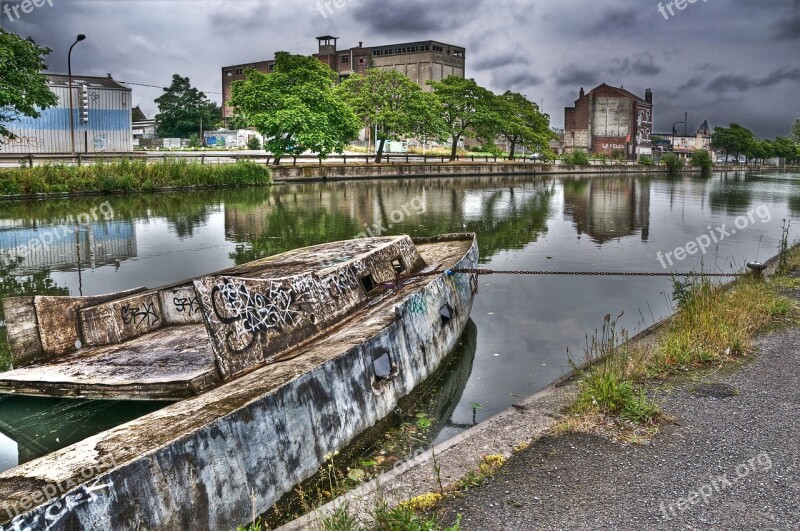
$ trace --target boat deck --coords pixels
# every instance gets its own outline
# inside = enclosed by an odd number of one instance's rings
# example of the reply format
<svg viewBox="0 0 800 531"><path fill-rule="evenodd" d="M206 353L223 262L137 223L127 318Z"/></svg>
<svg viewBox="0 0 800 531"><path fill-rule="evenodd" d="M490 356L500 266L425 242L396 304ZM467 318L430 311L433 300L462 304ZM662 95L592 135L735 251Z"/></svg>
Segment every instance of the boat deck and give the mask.
<svg viewBox="0 0 800 531"><path fill-rule="evenodd" d="M0 374L0 393L33 396L127 399L132 400L176 400L198 395L222 384L209 337L203 323L163 328L123 343L84 349L52 360ZM226 274L267 278L307 271L314 264L340 262L349 258L343 249L333 250L321 260L317 252L314 259L304 259L299 251L283 254L276 260L266 259L226 271ZM417 243L416 248L429 267L445 269L458 264L473 243L469 240ZM435 277L418 277L406 281L403 288L386 293L344 320L338 330L349 323L366 321L377 305L395 304ZM328 342L321 338L282 355L280 359L290 359ZM353 253L364 252L364 245L353 245Z"/></svg>

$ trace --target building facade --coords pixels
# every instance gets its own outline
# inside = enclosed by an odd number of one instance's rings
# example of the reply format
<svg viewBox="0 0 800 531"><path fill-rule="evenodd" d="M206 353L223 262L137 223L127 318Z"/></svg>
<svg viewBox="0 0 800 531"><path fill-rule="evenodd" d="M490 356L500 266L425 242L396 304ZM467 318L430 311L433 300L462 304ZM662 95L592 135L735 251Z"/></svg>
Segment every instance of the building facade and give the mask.
<svg viewBox="0 0 800 531"><path fill-rule="evenodd" d="M357 47L338 50L338 38L331 36L317 37L318 45L318 52L312 55L328 66L339 75L340 81L355 73L364 74L368 68L376 68L397 70L419 85L425 90L430 90L427 81L440 81L451 76L465 78L465 48L436 41L424 41L369 47L365 47L361 41ZM222 67L223 118L232 118L233 111L229 104L233 82L245 79L245 70L254 69L263 73L271 73L275 67L275 60L270 60Z"/></svg>
<svg viewBox="0 0 800 531"><path fill-rule="evenodd" d="M109 76L105 78L101 77L73 76L72 89L72 110L74 129L74 144L76 153L132 152L132 90L116 82ZM42 110L39 118L25 117L5 125L17 138L4 140L0 147L0 153L68 153L72 151L72 137L70 129L70 105L68 75L45 74L50 89L59 99L55 106Z"/></svg>
<svg viewBox="0 0 800 531"><path fill-rule="evenodd" d="M653 92L648 88L643 99L624 89L602 84L586 94L582 87L574 106L565 108L565 126L563 144L565 151L581 150L595 154L605 154L611 156L618 152L625 154L626 158L635 160L644 155L652 156Z"/></svg>
<svg viewBox="0 0 800 531"><path fill-rule="evenodd" d="M694 135L688 134L680 134L674 131L672 135L672 151L687 160L697 151L705 150L710 153L715 163L716 161L716 155L711 145L711 139L712 131L707 121L704 121Z"/></svg>

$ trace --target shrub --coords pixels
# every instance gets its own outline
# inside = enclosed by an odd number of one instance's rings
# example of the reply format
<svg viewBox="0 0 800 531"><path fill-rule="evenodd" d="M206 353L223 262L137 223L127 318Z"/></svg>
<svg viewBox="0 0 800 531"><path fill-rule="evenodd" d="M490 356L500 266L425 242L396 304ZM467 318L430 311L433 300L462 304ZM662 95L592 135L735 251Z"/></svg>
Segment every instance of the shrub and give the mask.
<svg viewBox="0 0 800 531"><path fill-rule="evenodd" d="M202 147L201 146L201 142L198 134L194 133L192 133L189 137L189 147L194 149Z"/></svg>
<svg viewBox="0 0 800 531"><path fill-rule="evenodd" d="M693 153L691 157L690 162L691 166L701 168L705 172L710 171L713 166L713 162L712 158L710 154L707 150L701 150Z"/></svg>
<svg viewBox="0 0 800 531"><path fill-rule="evenodd" d="M639 159L639 164L645 166L653 166L654 164L652 157L646 155L642 155Z"/></svg>
<svg viewBox="0 0 800 531"><path fill-rule="evenodd" d="M588 155L586 152L579 150L575 150L567 153L563 156L563 160L565 164L577 166L587 166L590 164Z"/></svg>
<svg viewBox="0 0 800 531"><path fill-rule="evenodd" d="M670 172L676 172L682 170L684 167L684 160L676 154L672 153L667 153L662 157L662 161Z"/></svg>
<svg viewBox="0 0 800 531"><path fill-rule="evenodd" d="M247 144L247 149L250 150L257 151L262 149L261 141L257 136L253 135L248 138Z"/></svg>

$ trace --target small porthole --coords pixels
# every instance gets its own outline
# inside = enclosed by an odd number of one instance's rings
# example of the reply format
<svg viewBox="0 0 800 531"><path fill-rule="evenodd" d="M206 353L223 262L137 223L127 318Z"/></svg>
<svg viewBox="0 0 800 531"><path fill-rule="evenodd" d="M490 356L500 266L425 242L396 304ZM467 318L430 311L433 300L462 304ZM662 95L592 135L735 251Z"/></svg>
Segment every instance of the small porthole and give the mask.
<svg viewBox="0 0 800 531"><path fill-rule="evenodd" d="M401 258L399 257L392 261L392 266L396 274L396 275L400 275L406 271L406 268Z"/></svg>
<svg viewBox="0 0 800 531"><path fill-rule="evenodd" d="M391 359L388 352L387 352L373 360L373 365L376 383L391 379L393 370L392 368Z"/></svg>
<svg viewBox="0 0 800 531"><path fill-rule="evenodd" d="M361 284L366 293L369 293L375 289L375 286L372 274L368 274L360 278Z"/></svg>
<svg viewBox="0 0 800 531"><path fill-rule="evenodd" d="M445 305L441 307L439 312L441 320L441 324L444 325L448 324L452 320L453 316L453 308L449 304L445 304Z"/></svg>

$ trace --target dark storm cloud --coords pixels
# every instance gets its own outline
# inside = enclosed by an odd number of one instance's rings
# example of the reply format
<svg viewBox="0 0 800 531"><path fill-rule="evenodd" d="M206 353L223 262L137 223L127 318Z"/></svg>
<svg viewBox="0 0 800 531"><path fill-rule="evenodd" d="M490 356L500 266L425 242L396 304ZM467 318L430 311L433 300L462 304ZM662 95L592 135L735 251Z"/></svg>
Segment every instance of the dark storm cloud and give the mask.
<svg viewBox="0 0 800 531"><path fill-rule="evenodd" d="M653 56L649 53L645 53L633 59L627 58L615 60L610 68L608 69L611 73L623 76L633 75L650 76L658 74L662 71L661 67L655 64Z"/></svg>
<svg viewBox="0 0 800 531"><path fill-rule="evenodd" d="M608 34L619 35L621 32L627 34L634 34L638 33L640 24L640 18L643 10L639 7L632 7L628 8L622 8L610 9L603 12L601 18L588 26L588 34L600 34L604 35Z"/></svg>
<svg viewBox="0 0 800 531"><path fill-rule="evenodd" d="M476 12L482 13L481 7L485 0L470 2L468 10L463 2L450 0L433 2L426 0L408 0L398 1L376 0L359 0L353 11L354 20L370 29L372 33L388 35L409 34L417 35L448 30L468 19L474 17Z"/></svg>
<svg viewBox="0 0 800 531"><path fill-rule="evenodd" d="M795 68L793 69L780 69L760 78L736 74L723 74L710 81L707 86L708 90L724 92L731 91L745 92L757 88L773 87L786 81L800 81L800 69Z"/></svg>
<svg viewBox="0 0 800 531"><path fill-rule="evenodd" d="M323 15L316 0L53 0L54 7L40 7L21 19L2 26L55 50L46 60L52 72L66 72L67 50L78 32L90 37L74 49L73 70L85 75L112 73L119 80L165 87L174 73L189 77L196 86L218 101L223 66L271 58L278 49L305 54L316 52L316 35L340 35L340 47L433 39L467 47L467 75L497 93L512 90L522 92L535 102L543 99L556 127L563 126L563 106L572 104L581 85L588 91L602 82L626 88L641 96L649 86L656 95L656 129L666 130L688 110L693 127L695 119L707 118L713 124L743 123L762 136L782 135L800 113L800 100L796 94L798 64L792 47L800 37L800 0L714 0L699 2L667 21L657 11L658 0L560 0L556 2L513 0L400 0L348 0ZM133 98L151 117L157 110L153 101L162 91L134 85Z"/></svg>
<svg viewBox="0 0 800 531"><path fill-rule="evenodd" d="M580 86L592 86L598 83L598 73L596 69L588 68L583 68L573 64L567 66L556 72L554 76L557 83L566 87Z"/></svg>

